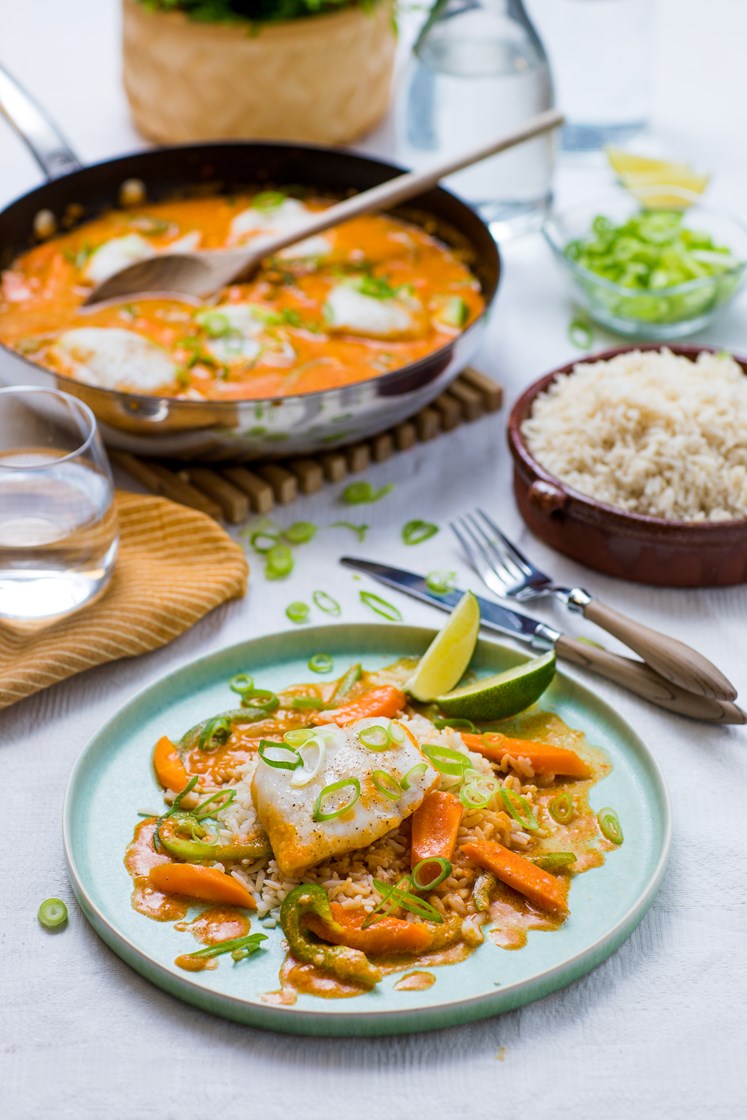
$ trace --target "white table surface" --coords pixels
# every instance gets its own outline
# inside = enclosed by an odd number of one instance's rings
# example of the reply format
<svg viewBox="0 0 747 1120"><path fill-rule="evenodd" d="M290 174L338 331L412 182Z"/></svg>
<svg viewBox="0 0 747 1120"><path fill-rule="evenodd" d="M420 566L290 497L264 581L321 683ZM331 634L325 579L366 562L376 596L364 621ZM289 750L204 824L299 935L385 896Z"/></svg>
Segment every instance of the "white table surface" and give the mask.
<svg viewBox="0 0 747 1120"><path fill-rule="evenodd" d="M598 691L637 729L661 763L672 796L675 832L671 864L653 908L633 936L608 962L569 989L499 1018L436 1033L361 1041L296 1038L241 1027L193 1010L144 982L98 940L75 905L64 867L60 822L64 788L74 760L96 729L139 689L202 653L286 626L284 605L320 586L336 588L348 622L368 620L350 575L335 567L336 557L351 545L348 533L329 529L304 549L303 561L287 583L265 583L258 571L244 600L221 608L165 650L86 673L0 714L0 750L5 836L0 906L0 1115L3 1119L74 1118L301 1117L322 1120L338 1115L402 1117L508 1116L605 1118L718 1118L745 1115L744 1045L747 1040L744 800L747 746L745 730L714 728L669 716L600 681ZM412 515L440 522L479 500L564 581L585 583L612 603L698 646L716 660L747 695L747 592L744 587L709 591L664 591L612 581L551 553L523 532L510 492L503 412L373 469L365 477L397 485L386 501L354 511L373 526L363 552L420 568L455 567L464 583L476 586L446 531L415 550L400 545L399 528ZM711 197L747 215L742 81L747 5L730 0L659 0L656 17L655 134L659 147L719 171ZM54 114L83 158L93 160L139 146L119 85L117 0L0 0L0 57ZM538 237L508 245L504 281L479 365L505 383L509 403L528 381L575 355L566 338L569 297ZM5 202L40 179L32 161L11 131L0 126L0 202ZM279 513L280 524L305 517L326 525L346 513L333 487ZM747 351L745 299L741 299L701 340ZM560 199L592 191L606 174L593 165L561 168L557 183ZM39 901L54 894L68 900L70 927L51 937L35 921ZM407 621L434 625L434 611L402 600Z"/></svg>

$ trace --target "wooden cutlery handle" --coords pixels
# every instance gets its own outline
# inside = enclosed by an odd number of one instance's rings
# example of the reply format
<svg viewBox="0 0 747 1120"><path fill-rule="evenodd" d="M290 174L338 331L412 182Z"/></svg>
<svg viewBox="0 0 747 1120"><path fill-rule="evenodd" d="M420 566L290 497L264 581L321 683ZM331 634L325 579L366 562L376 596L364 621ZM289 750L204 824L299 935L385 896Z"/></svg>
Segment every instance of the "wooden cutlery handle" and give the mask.
<svg viewBox="0 0 747 1120"><path fill-rule="evenodd" d="M705 721L732 724L743 724L747 722L747 715L736 704L717 698L695 694L682 688L661 676L649 666L566 636L561 636L556 643L556 654L563 659L608 679L665 710L690 718Z"/></svg>
<svg viewBox="0 0 747 1120"><path fill-rule="evenodd" d="M717 667L695 650L683 643L630 618L614 610L596 599L592 599L583 610L584 617L616 637L642 657L657 674L688 692L704 697L733 702L737 695L736 689Z"/></svg>

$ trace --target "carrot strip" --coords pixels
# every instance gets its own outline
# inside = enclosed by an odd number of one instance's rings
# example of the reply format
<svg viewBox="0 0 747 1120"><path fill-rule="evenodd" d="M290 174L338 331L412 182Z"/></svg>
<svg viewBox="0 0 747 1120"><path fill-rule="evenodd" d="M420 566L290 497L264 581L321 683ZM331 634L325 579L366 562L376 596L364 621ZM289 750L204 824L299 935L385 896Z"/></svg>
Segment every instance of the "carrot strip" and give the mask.
<svg viewBox="0 0 747 1120"><path fill-rule="evenodd" d="M177 793L181 791L189 781L189 776L182 762L175 745L168 737L164 736L159 739L154 749L153 764L157 779L163 787Z"/></svg>
<svg viewBox="0 0 747 1120"><path fill-rule="evenodd" d="M491 872L503 882L525 896L532 903L544 909L555 912L566 913L568 909L565 886L556 877L545 871L520 854L512 851L498 843L490 841L477 841L462 845L460 850L478 865Z"/></svg>
<svg viewBox="0 0 747 1120"><path fill-rule="evenodd" d="M451 859L454 849L463 813L463 806L459 798L449 791L433 790L427 794L420 806L416 809L412 817L411 852L411 868L425 859L438 858ZM424 882L431 882L437 875L428 875ZM426 873L431 869L426 868Z"/></svg>
<svg viewBox="0 0 747 1120"><path fill-rule="evenodd" d="M367 915L361 909L349 910L336 903L330 903L334 919L344 929L343 933L330 929L317 914L307 914L305 921L308 928L320 938L331 943L345 946L373 955L385 955L407 953L421 953L430 948L433 940L433 934L422 925L388 916L380 919L364 930L361 926Z"/></svg>
<svg viewBox="0 0 747 1120"><path fill-rule="evenodd" d="M469 749L481 754L492 761L500 762L505 755L527 758L536 772L560 774L581 779L591 777L591 770L587 763L574 751L542 742L512 738L499 733L486 733L482 735L462 734L463 741Z"/></svg>
<svg viewBox="0 0 747 1120"><path fill-rule="evenodd" d="M149 875L150 882L160 891L181 895L201 900L220 902L255 909L255 901L247 889L233 877L215 868L185 863L165 863L151 868Z"/></svg>
<svg viewBox="0 0 747 1120"><path fill-rule="evenodd" d="M392 718L405 707L406 697L402 691L393 686L386 685L369 690L358 698L336 709L319 712L315 717L315 723L333 722L340 726L365 718L378 716Z"/></svg>

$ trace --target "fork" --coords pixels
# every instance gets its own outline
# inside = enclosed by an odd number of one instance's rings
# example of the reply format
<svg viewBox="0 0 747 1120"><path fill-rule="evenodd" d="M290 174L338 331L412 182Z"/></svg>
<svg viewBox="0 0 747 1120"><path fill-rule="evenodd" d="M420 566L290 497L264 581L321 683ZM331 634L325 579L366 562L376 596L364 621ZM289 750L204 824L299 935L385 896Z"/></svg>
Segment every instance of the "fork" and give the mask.
<svg viewBox="0 0 747 1120"><path fill-rule="evenodd" d="M557 584L527 558L484 511L478 508L474 513L468 513L449 523L472 565L486 586L499 597L523 602L548 595L560 601L571 611L580 614L620 640L640 656L662 677L694 694L721 700L733 701L738 694L730 681L709 661L694 649L611 608L580 587L567 588Z"/></svg>

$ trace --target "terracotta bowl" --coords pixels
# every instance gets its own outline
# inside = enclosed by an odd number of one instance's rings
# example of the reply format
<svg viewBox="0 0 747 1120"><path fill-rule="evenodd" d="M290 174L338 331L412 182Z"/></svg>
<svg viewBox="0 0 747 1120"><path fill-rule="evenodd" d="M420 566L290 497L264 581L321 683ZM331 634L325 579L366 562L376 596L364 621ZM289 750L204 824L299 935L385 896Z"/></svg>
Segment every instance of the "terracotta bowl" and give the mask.
<svg viewBox="0 0 747 1120"><path fill-rule="evenodd" d="M622 579L667 587L727 586L747 582L747 519L712 522L680 522L627 513L575 491L550 473L532 456L521 432L522 424L531 412L535 398L557 378L570 374L578 363L608 359L631 350L660 350L661 344L615 348L567 364L533 383L516 402L509 418L508 439L514 462L514 491L519 510L529 529L549 546L591 568ZM714 352L711 348L673 345L668 348L675 354L694 360L700 352ZM747 359L734 358L747 375Z"/></svg>

